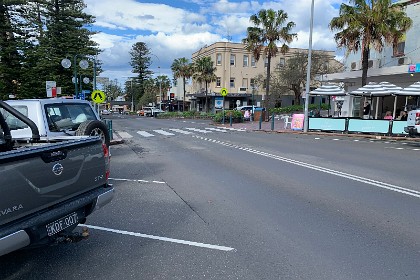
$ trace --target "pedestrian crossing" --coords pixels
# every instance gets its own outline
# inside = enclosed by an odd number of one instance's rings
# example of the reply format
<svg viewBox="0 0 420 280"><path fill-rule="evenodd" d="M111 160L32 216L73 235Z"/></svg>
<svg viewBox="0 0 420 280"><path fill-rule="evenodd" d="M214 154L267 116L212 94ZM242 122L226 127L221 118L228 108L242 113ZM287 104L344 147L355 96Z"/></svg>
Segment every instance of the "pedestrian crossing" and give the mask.
<svg viewBox="0 0 420 280"><path fill-rule="evenodd" d="M179 129L174 128L162 129L150 130L146 131L142 130L136 132L136 134L142 137L147 138L159 136L166 136L187 135L207 134L214 133L226 133L230 131L233 132L245 132L245 129L239 129L228 127L213 128L215 127L200 128L186 127L185 128ZM125 131L117 131L119 136L124 139L130 139L134 136Z"/></svg>

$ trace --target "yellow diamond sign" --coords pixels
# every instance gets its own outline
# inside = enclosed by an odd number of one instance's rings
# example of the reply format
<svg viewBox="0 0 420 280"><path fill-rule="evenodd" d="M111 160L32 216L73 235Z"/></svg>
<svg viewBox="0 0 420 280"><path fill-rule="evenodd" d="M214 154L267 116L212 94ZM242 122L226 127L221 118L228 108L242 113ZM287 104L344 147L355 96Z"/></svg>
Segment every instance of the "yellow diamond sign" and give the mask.
<svg viewBox="0 0 420 280"><path fill-rule="evenodd" d="M93 91L91 95L91 99L96 103L103 103L105 101L106 97L105 93L103 91L99 90L94 90L96 91Z"/></svg>

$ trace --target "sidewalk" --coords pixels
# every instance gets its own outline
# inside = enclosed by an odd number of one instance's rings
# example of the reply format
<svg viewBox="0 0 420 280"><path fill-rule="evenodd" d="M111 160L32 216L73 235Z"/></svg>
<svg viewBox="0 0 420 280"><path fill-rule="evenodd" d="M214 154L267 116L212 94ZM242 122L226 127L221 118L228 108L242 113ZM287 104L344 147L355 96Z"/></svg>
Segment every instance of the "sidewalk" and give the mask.
<svg viewBox="0 0 420 280"><path fill-rule="evenodd" d="M241 123L232 123L232 127L229 122L223 124L214 124L217 126L230 127L237 129L244 129L248 131L260 131L270 133L270 132L275 133L301 134L310 135L338 136L344 137L357 138L365 138L376 139L378 140L383 139L399 141L405 141L420 142L420 138L411 138L405 135L399 136L376 135L372 134L360 133L346 133L332 132L310 131L305 133L303 130L292 130L289 125L287 129L284 128L284 121L280 119L275 119L274 124L274 128L272 131L272 121L266 122L262 121L260 130L260 126L259 121L249 121Z"/></svg>

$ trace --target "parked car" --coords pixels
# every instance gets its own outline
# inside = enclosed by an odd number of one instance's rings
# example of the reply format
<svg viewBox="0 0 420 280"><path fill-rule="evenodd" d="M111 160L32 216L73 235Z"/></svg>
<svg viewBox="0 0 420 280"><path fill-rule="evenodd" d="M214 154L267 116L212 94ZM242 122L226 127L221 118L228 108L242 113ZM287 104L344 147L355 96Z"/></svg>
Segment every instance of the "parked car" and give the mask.
<svg viewBox="0 0 420 280"><path fill-rule="evenodd" d="M109 110L105 109L101 111L101 114L104 115L110 115L111 112Z"/></svg>
<svg viewBox="0 0 420 280"><path fill-rule="evenodd" d="M164 111L158 108L152 107L142 107L144 108L140 110L136 113L140 116L145 116L149 117L154 116L154 117L158 114L163 113Z"/></svg>
<svg viewBox="0 0 420 280"><path fill-rule="evenodd" d="M236 107L234 110L244 111L248 110L250 111L254 110L255 111L265 111L265 108L254 106L238 106L240 107Z"/></svg>

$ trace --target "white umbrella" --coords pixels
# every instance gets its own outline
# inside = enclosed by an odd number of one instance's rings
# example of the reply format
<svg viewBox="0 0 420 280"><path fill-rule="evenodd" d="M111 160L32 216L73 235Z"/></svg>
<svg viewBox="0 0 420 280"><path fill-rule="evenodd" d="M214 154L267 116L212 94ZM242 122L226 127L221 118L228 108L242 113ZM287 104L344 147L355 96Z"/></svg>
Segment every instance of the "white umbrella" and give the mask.
<svg viewBox="0 0 420 280"><path fill-rule="evenodd" d="M407 107L407 102L408 96L416 96L417 98L417 106L418 104L419 98L418 98L420 95L420 82L415 82L415 83L395 93L395 95L401 95L406 96L405 109L406 111Z"/></svg>
<svg viewBox="0 0 420 280"><path fill-rule="evenodd" d="M420 96L420 82L417 82L407 87L396 92L395 95L413 96Z"/></svg>
<svg viewBox="0 0 420 280"><path fill-rule="evenodd" d="M372 102L372 97L379 97L388 96L393 94L389 91L383 86L379 84L374 82L371 82L366 85L360 88L349 93L351 95L367 97L371 97L371 104ZM376 109L375 116L377 119L378 109L378 99L376 102ZM370 116L370 110L369 112L369 118Z"/></svg>
<svg viewBox="0 0 420 280"><path fill-rule="evenodd" d="M332 84L325 84L318 88L309 92L310 95L327 96L342 96L346 95L345 91L340 87L336 85Z"/></svg>
<svg viewBox="0 0 420 280"><path fill-rule="evenodd" d="M360 88L349 93L351 95L369 97L385 96L390 95L392 94L383 86L374 82L370 82L370 83Z"/></svg>
<svg viewBox="0 0 420 280"><path fill-rule="evenodd" d="M331 96L345 96L346 94L344 90L344 89L339 86L332 84L324 84L318 88L309 92L310 95L323 96L328 96L329 102L329 108L331 105ZM330 111L328 108L328 116L330 112Z"/></svg>
<svg viewBox="0 0 420 280"><path fill-rule="evenodd" d="M399 91L403 89L402 88L395 85L391 83L387 82L380 82L379 84L383 87L389 92L393 94L394 94ZM394 99L393 117L394 120L395 118L396 109L397 101L397 96L395 96Z"/></svg>

